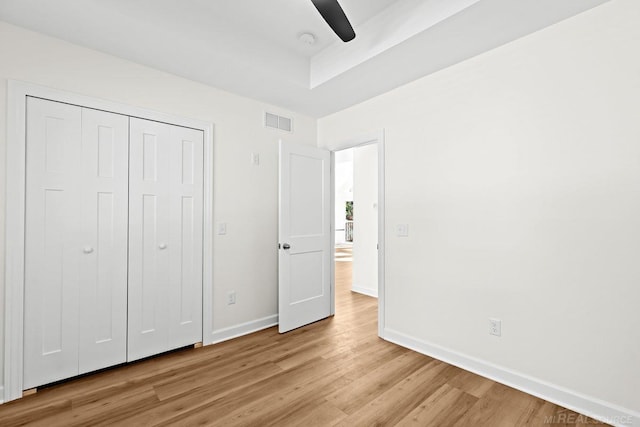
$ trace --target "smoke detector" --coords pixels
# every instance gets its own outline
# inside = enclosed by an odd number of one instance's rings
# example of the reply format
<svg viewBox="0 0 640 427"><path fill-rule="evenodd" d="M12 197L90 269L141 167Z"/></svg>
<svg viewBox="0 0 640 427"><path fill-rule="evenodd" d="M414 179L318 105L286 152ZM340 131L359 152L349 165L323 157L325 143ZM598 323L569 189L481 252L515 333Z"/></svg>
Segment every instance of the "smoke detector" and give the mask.
<svg viewBox="0 0 640 427"><path fill-rule="evenodd" d="M300 42L301 42L306 45L314 45L316 42L316 37L314 34L307 32L300 34L298 38Z"/></svg>

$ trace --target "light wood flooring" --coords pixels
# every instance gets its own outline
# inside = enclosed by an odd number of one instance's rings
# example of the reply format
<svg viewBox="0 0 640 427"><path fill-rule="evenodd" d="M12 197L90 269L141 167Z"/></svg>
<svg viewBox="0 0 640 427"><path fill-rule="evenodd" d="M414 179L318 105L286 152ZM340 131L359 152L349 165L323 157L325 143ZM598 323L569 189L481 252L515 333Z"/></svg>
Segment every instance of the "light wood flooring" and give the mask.
<svg viewBox="0 0 640 427"><path fill-rule="evenodd" d="M152 426L335 426L486 426L569 425L562 420L594 422L557 406L444 363L384 341L377 337L377 299L349 292L351 262L337 262L336 316L282 335L272 328L220 344L194 349L186 349L79 378L39 390L36 394L0 406L0 426L80 426L97 425Z"/></svg>

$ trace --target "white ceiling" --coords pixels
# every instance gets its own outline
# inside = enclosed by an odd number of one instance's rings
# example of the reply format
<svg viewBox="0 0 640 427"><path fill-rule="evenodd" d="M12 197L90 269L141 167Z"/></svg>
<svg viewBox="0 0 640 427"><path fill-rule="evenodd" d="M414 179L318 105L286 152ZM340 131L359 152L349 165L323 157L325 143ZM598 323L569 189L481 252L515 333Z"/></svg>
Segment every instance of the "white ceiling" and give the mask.
<svg viewBox="0 0 640 427"><path fill-rule="evenodd" d="M309 0L0 0L0 19L24 27L242 95L315 117L324 116L501 45L610 0L340 0L358 35L353 42L344 44L333 34ZM297 39L303 31L316 34L317 44L306 46Z"/></svg>

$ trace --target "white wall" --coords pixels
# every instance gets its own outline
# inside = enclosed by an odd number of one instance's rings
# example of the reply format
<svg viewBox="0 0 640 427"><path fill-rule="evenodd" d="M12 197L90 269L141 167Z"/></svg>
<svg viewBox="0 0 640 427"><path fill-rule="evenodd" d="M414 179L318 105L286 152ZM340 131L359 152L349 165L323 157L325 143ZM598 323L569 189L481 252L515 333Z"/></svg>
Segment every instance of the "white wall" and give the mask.
<svg viewBox="0 0 640 427"><path fill-rule="evenodd" d="M378 148L377 144L353 148L353 189L354 211L353 268L352 273L353 277L352 290L372 296L378 297L378 262L377 258L378 228Z"/></svg>
<svg viewBox="0 0 640 427"><path fill-rule="evenodd" d="M316 120L149 68L0 22L0 142L0 223L4 224L6 129L6 79L14 79L176 115L215 123L214 138L214 214L216 222L227 222L227 235L214 237L213 269L214 273L214 314L212 330L224 330L265 318L275 321L277 313L277 189L278 139L316 145ZM295 133L287 134L263 127L264 110L293 117ZM0 299L4 293L4 227L0 227ZM230 289L237 291L237 304L226 306L226 294ZM251 153L260 153L260 166L250 165ZM0 332L4 329L2 324L4 300L0 304ZM3 352L0 348L0 364Z"/></svg>
<svg viewBox="0 0 640 427"><path fill-rule="evenodd" d="M640 86L640 1L615 0L602 6L319 121L319 145L327 147L380 128L385 128L386 166L386 290L385 333L418 348L443 352L501 375L514 374L520 387L529 378L537 390L550 390L598 412L599 403L640 414ZM488 317L502 318L502 338L488 335ZM394 226L403 223L409 224L409 238L395 237Z"/></svg>

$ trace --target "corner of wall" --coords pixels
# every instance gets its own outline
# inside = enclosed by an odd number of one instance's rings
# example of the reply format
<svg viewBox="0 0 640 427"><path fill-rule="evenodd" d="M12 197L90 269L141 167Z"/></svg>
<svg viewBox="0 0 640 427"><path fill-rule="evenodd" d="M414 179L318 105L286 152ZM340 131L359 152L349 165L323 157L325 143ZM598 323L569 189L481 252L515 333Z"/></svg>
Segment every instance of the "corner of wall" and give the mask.
<svg viewBox="0 0 640 427"><path fill-rule="evenodd" d="M378 290L376 289L371 289L367 287L363 287L353 284L351 290L354 292L368 296L376 298L378 298Z"/></svg>

